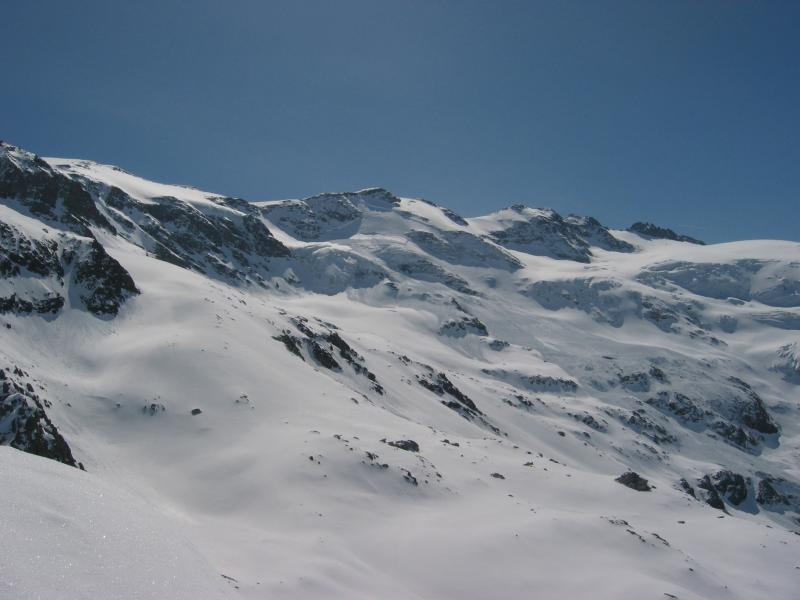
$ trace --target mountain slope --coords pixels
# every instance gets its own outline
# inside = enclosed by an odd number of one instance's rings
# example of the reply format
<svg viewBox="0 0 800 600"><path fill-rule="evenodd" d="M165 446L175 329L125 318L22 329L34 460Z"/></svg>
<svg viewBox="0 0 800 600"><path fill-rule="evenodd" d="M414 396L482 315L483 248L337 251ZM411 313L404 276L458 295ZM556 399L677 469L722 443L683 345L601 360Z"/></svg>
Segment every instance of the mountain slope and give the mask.
<svg viewBox="0 0 800 600"><path fill-rule="evenodd" d="M0 151L2 306L4 392L0 404L0 441L71 464L58 444L35 445L19 434L29 426L47 440L63 439L73 459L104 484L144 498L206 558L208 572L231 597L458 598L553 596L723 598L794 597L799 511L797 345L800 341L800 244L758 240L705 246L608 229L593 219L516 206L472 220L435 205L374 189L295 200L254 203L146 181L112 167L77 160L43 159L7 144ZM615 481L630 470L647 479L623 478L641 492ZM93 277L77 279L85 262ZM6 476L22 483L18 468Z"/></svg>

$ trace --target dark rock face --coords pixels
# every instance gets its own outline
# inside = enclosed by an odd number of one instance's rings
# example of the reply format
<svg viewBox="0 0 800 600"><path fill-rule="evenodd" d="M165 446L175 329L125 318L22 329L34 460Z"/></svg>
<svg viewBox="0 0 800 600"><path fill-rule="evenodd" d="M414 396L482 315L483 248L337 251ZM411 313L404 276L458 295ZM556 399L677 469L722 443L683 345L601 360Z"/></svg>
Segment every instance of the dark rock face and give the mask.
<svg viewBox="0 0 800 600"><path fill-rule="evenodd" d="M457 413L466 420L476 422L498 435L504 433L488 420L472 399L455 386L445 373L436 371L427 365L418 362L423 368L423 372L414 376L420 385L440 397L442 405ZM408 363L411 361L406 357L401 357L401 361Z"/></svg>
<svg viewBox="0 0 800 600"><path fill-rule="evenodd" d="M124 302L130 297L139 294L131 276L116 260L109 256L102 245L93 239L88 252L76 262L73 278L75 283L80 284L82 291L80 296L89 311L96 315L116 315Z"/></svg>
<svg viewBox="0 0 800 600"><path fill-rule="evenodd" d="M4 143L0 143L0 198L16 199L36 216L66 225L76 233L87 234L89 224L114 232L115 228L98 209L93 199L80 183L52 168L42 159L33 154Z"/></svg>
<svg viewBox="0 0 800 600"><path fill-rule="evenodd" d="M263 206L261 210L264 216L277 226L299 240L306 241L321 241L347 238L356 233L361 222L363 211L383 211L390 210L400 204L400 199L383 188L371 188L356 192L346 193L329 193L313 196L302 200L280 202Z"/></svg>
<svg viewBox="0 0 800 600"><path fill-rule="evenodd" d="M356 374L366 378L372 390L382 395L384 391L377 378L369 369L363 356L348 344L336 330L335 325L321 322L314 326L321 330L312 329L309 320L303 316L293 317L292 321L301 336L294 335L291 331L285 330L273 339L283 343L288 351L305 361L303 349L312 361L329 370L339 373L343 370L342 364L335 358L336 353L342 359L343 363L351 368Z"/></svg>
<svg viewBox="0 0 800 600"><path fill-rule="evenodd" d="M606 250L620 252L632 252L635 250L634 246L613 236L608 229L593 217L586 217L570 215L564 219L564 222L574 227L579 236L591 246L598 247Z"/></svg>
<svg viewBox="0 0 800 600"><path fill-rule="evenodd" d="M44 276L53 274L59 277L64 277L64 269L58 254L58 243L54 240L39 240L30 238L14 226L0 221L0 276L5 277L17 276L23 273L27 273Z"/></svg>
<svg viewBox="0 0 800 600"><path fill-rule="evenodd" d="M592 255L589 247L594 246L613 251L630 252L634 250L633 246L616 238L595 219L572 216L564 218L551 209L531 209L521 205L516 205L509 208L524 218L512 221L506 228L491 232L490 236L496 243L507 248L536 255L588 263Z"/></svg>
<svg viewBox="0 0 800 600"><path fill-rule="evenodd" d="M692 398L679 392L663 391L645 401L650 405L673 417L681 423L693 430L705 429L719 436L728 443L744 450L749 450L756 447L764 441L764 436L778 434L779 430L762 399L747 383L737 378L728 378L729 392L724 395L701 399Z"/></svg>
<svg viewBox="0 0 800 600"><path fill-rule="evenodd" d="M652 419L642 407L629 412L621 411L617 412L616 416L626 425L638 433L648 438L658 444L669 444L677 442L677 438L663 426ZM608 413L613 416L615 411L609 409Z"/></svg>
<svg viewBox="0 0 800 600"><path fill-rule="evenodd" d="M153 249L157 257L183 267L199 271L211 276L241 281L250 278L260 283L269 268L269 259L290 256L289 250L275 239L260 219L258 209L246 202L230 198L214 198L214 203L223 208L232 209L216 211L210 208L204 212L195 206L177 199L168 197L154 199L155 204L144 204L118 192L115 197L127 199L122 212L153 240Z"/></svg>
<svg viewBox="0 0 800 600"><path fill-rule="evenodd" d="M736 399L734 409L737 413L743 424L761 433L768 434L775 434L779 431L777 426L768 412L766 407L763 401L755 391L744 381L732 376L729 380L736 387L745 394Z"/></svg>
<svg viewBox="0 0 800 600"><path fill-rule="evenodd" d="M619 379L620 383L623 387L632 391L639 391L646 392L650 390L650 379L647 373L641 372L634 372L636 373L624 374L620 374Z"/></svg>
<svg viewBox="0 0 800 600"><path fill-rule="evenodd" d="M292 335L290 331L285 330L278 336L274 336L274 339L282 342L288 351L305 361L300 349L302 342L298 337Z"/></svg>
<svg viewBox="0 0 800 600"><path fill-rule="evenodd" d="M449 379L444 373L431 373L428 377L420 376L416 377L420 385L440 396L449 395L454 398L457 402L443 402L450 408L461 410L466 410L474 414L481 414L481 412L470 398L461 392Z"/></svg>
<svg viewBox="0 0 800 600"><path fill-rule="evenodd" d="M46 229L43 237L35 238L10 223L0 222L0 279L13 279L20 277L36 280L37 286L26 286L25 291L0 298L0 312L52 314L58 313L64 307L68 277L86 309L97 316L116 315L126 300L139 293L129 273L95 240L61 232L57 233Z"/></svg>
<svg viewBox="0 0 800 600"><path fill-rule="evenodd" d="M475 317L462 317L459 319L449 319L439 329L439 334L454 337L463 337L468 334L472 334L482 336L488 336L488 331L486 327L480 320Z"/></svg>
<svg viewBox="0 0 800 600"><path fill-rule="evenodd" d="M408 440L386 441L384 438L383 442L389 445L400 449L411 452L419 452L420 448L417 442L413 440Z"/></svg>
<svg viewBox="0 0 800 600"><path fill-rule="evenodd" d="M326 369L335 370L341 370L340 366L329 351L324 348L315 340L311 340L309 343L312 355L317 362Z"/></svg>
<svg viewBox="0 0 800 600"><path fill-rule="evenodd" d="M567 379L545 375L521 373L517 371L513 371L504 369L481 369L482 373L509 383L518 388L533 392L568 393L574 393L578 390L578 385L575 381Z"/></svg>
<svg viewBox="0 0 800 600"><path fill-rule="evenodd" d="M685 478L681 478L678 483L678 487L693 498L696 498L696 494L694 489L691 485Z"/></svg>
<svg viewBox="0 0 800 600"><path fill-rule="evenodd" d="M628 471L614 480L619 483L636 491L643 492L647 492L653 489L650 485L647 479L632 471Z"/></svg>
<svg viewBox="0 0 800 600"><path fill-rule="evenodd" d="M23 384L28 377L23 371L16 367L12 370L0 370L0 445L9 445L22 451L58 461L71 466L78 466L66 441L47 415L46 410L51 405L48 401L38 396L30 382Z"/></svg>
<svg viewBox="0 0 800 600"><path fill-rule="evenodd" d="M702 492L700 495L702 500L711 507L726 512L724 501L718 492L713 482L709 476L705 475L697 482L697 486Z"/></svg>
<svg viewBox="0 0 800 600"><path fill-rule="evenodd" d="M467 226L468 222L462 217L458 214L452 210L447 208L442 208L442 213L446 216L452 221L457 224L463 226Z"/></svg>
<svg viewBox="0 0 800 600"><path fill-rule="evenodd" d="M665 239L674 241L685 242L701 245L706 245L703 241L684 235L680 235L670 229L659 227L651 223L641 222L635 222L628 230L648 239Z"/></svg>
<svg viewBox="0 0 800 600"><path fill-rule="evenodd" d="M713 483L720 496L735 506L739 506L747 498L748 492L748 488L747 483L742 475L727 470L723 470L716 473L712 478Z"/></svg>
<svg viewBox="0 0 800 600"><path fill-rule="evenodd" d="M759 481L757 491L756 500L759 505L770 507L783 507L791 505L791 498L787 495L780 492L777 487L786 482L783 479L766 476Z"/></svg>
<svg viewBox="0 0 800 600"><path fill-rule="evenodd" d="M37 156L4 143L0 149L0 197L16 200L25 209L51 226L93 239L90 227L98 227L120 236L152 253L156 258L215 277L239 282L248 281L262 283L270 266L270 259L290 257L289 250L274 238L263 222L259 208L241 199L209 196L206 204L194 204L170 197L153 198L146 203L132 197L119 188L103 185L74 173L53 168ZM94 302L98 309L104 312L107 298L98 297Z"/></svg>

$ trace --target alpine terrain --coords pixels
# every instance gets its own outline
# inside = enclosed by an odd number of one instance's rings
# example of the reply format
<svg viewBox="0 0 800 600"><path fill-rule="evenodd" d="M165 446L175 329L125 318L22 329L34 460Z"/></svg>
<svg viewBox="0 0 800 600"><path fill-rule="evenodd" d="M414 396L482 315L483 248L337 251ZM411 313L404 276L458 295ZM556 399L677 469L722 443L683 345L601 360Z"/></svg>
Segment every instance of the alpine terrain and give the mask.
<svg viewBox="0 0 800 600"><path fill-rule="evenodd" d="M467 219L446 208L377 188L293 200L252 201L147 181L118 168L83 160L43 158L4 142L0 148L0 471L0 598L207 598L486 599L490 598L797 599L800 586L800 243L768 240L708 244L647 222L613 231L594 219L525 206L513 197L505 210Z"/></svg>

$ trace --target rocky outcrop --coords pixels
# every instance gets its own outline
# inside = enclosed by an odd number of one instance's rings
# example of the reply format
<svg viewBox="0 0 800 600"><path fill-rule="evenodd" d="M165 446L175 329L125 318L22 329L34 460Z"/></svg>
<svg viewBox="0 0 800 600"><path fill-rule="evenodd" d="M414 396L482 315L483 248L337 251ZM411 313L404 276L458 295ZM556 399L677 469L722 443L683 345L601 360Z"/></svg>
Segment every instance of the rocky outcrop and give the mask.
<svg viewBox="0 0 800 600"><path fill-rule="evenodd" d="M648 480L641 476L637 473L632 471L628 471L615 479L615 481L633 490L641 492L647 492L653 489Z"/></svg>
<svg viewBox="0 0 800 600"><path fill-rule="evenodd" d="M29 375L17 367L0 369L0 445L7 445L26 452L58 461L71 466L81 466L75 460L68 444L48 415L46 411L51 405L49 401L41 397L35 392Z"/></svg>
<svg viewBox="0 0 800 600"><path fill-rule="evenodd" d="M657 226L651 223L643 222L636 222L628 229L646 239L665 239L675 241L691 243L701 245L706 245L703 241L684 235L680 235L670 229Z"/></svg>
<svg viewBox="0 0 800 600"><path fill-rule="evenodd" d="M25 315L35 313L45 315L56 314L65 306L68 290L74 291L73 302L77 300L81 306L96 316L115 316L128 299L140 293L130 275L104 248L97 240L46 228L35 234L20 225L0 221L0 312Z"/></svg>
<svg viewBox="0 0 800 600"><path fill-rule="evenodd" d="M15 199L33 215L47 221L60 224L79 234L87 234L90 226L98 227L114 232L115 228L111 223L99 210L92 196L81 183L53 168L37 155L0 141L0 198Z"/></svg>

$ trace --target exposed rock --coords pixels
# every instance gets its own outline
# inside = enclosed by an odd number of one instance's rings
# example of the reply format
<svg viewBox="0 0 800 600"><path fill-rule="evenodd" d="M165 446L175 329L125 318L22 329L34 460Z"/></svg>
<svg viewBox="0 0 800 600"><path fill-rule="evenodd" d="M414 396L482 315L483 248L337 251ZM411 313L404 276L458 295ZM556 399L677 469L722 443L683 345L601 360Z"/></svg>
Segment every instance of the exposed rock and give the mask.
<svg viewBox="0 0 800 600"><path fill-rule="evenodd" d="M713 483L720 496L735 506L739 506L747 498L748 492L748 487L745 479L742 475L734 473L728 470L721 470L714 474L712 478Z"/></svg>
<svg viewBox="0 0 800 600"><path fill-rule="evenodd" d="M684 235L680 235L670 229L657 226L651 223L643 222L635 222L628 230L648 239L665 239L675 241L686 242L700 245L704 245L705 243L697 239Z"/></svg>
<svg viewBox="0 0 800 600"><path fill-rule="evenodd" d="M628 471L615 479L619 483L636 491L643 492L651 491L654 488L649 484L648 480L642 477L637 473L632 471Z"/></svg>
<svg viewBox="0 0 800 600"><path fill-rule="evenodd" d="M385 438L381 441L389 445L406 451L413 452L419 452L420 449L418 443L412 440L404 440L388 441L387 442Z"/></svg>
<svg viewBox="0 0 800 600"><path fill-rule="evenodd" d="M779 507L788 506L792 503L789 496L780 492L776 487L785 483L784 479L766 476L759 481L756 498L757 503L763 506L772 507Z"/></svg>
<svg viewBox="0 0 800 600"><path fill-rule="evenodd" d="M480 320L475 317L462 317L459 319L448 319L439 329L439 334L454 337L463 337L469 334L484 336L488 336L488 331L486 327Z"/></svg>
<svg viewBox="0 0 800 600"><path fill-rule="evenodd" d="M417 381L424 387L440 396L449 395L457 400L459 406L451 406L452 403L444 403L451 408L465 409L473 413L481 414L481 412L470 398L461 392L449 379L444 373L440 372L426 376L417 376Z"/></svg>
<svg viewBox="0 0 800 600"><path fill-rule="evenodd" d="M703 501L710 506L727 513L724 502L711 479L708 475L705 475L697 481L697 487L702 493L698 494Z"/></svg>
<svg viewBox="0 0 800 600"><path fill-rule="evenodd" d="M481 369L482 373L506 382L518 388L535 392L566 393L575 393L578 388L578 384L573 380L557 377L535 374L527 374L516 371L511 371L504 369Z"/></svg>
<svg viewBox="0 0 800 600"><path fill-rule="evenodd" d="M534 209L520 205L516 205L487 217L492 219L495 227L500 227L489 232L489 237L501 246L526 253L588 263L591 256L590 246L598 246L608 250L628 252L634 250L630 244L614 238L607 229L594 219L572 216L564 218L551 209Z"/></svg>
<svg viewBox="0 0 800 600"><path fill-rule="evenodd" d="M97 315L116 315L124 302L130 297L139 294L131 276L116 260L109 256L103 246L93 239L89 250L79 257L75 266L73 278L75 283L79 285L81 290L80 297L89 311Z"/></svg>
<svg viewBox="0 0 800 600"><path fill-rule="evenodd" d="M800 342L794 342L780 347L776 353L776 358L771 367L772 370L782 373L785 380L791 383L800 384Z"/></svg>
<svg viewBox="0 0 800 600"><path fill-rule="evenodd" d="M39 397L29 383L22 385L27 376L19 369L15 367L13 376L1 370L0 397L0 445L7 445L25 452L52 459L74 467L81 466L75 461L69 445L48 416L46 410L50 405L49 401Z"/></svg>

